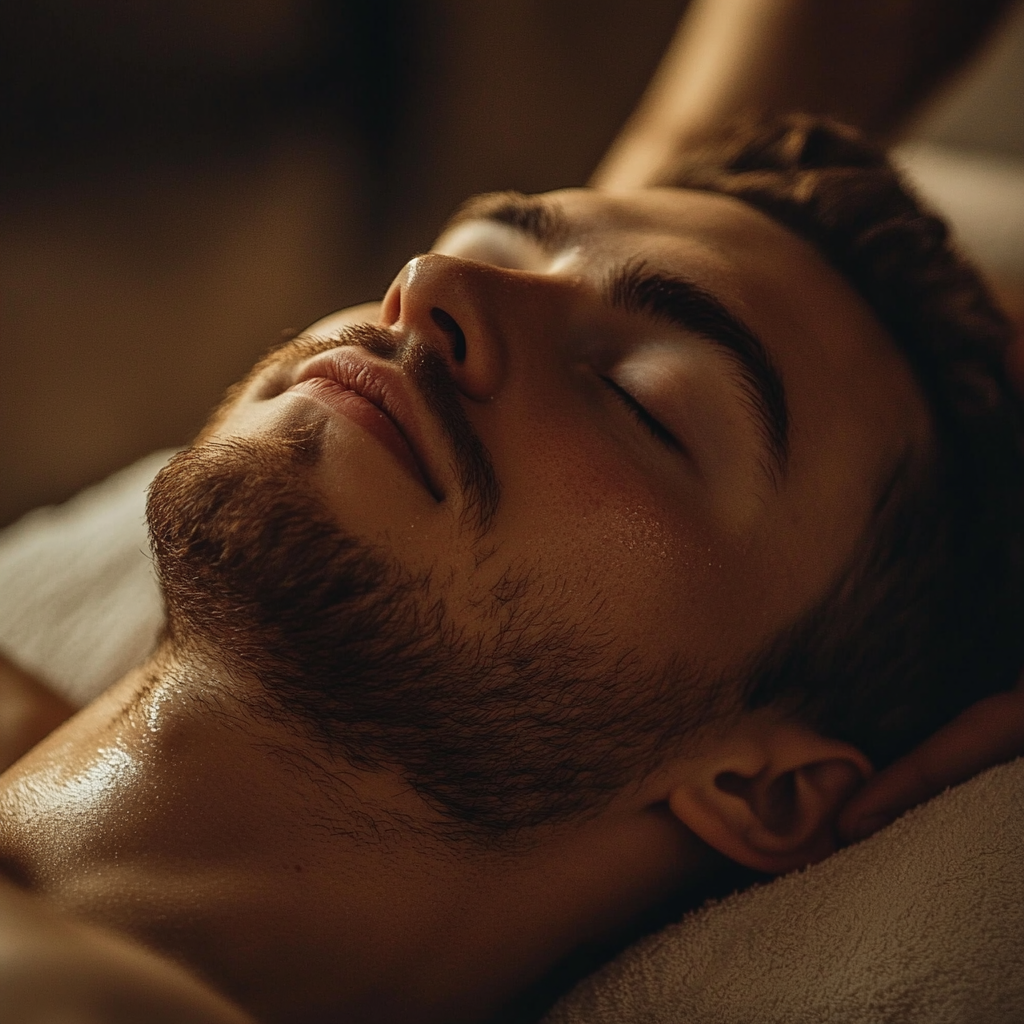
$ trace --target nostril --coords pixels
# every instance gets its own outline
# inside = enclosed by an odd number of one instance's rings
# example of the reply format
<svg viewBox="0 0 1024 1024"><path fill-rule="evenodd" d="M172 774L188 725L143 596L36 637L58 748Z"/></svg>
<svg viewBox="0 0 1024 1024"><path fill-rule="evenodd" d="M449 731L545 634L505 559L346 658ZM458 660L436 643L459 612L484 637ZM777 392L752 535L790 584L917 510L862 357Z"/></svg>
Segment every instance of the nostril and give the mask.
<svg viewBox="0 0 1024 1024"><path fill-rule="evenodd" d="M465 335L458 323L447 312L435 306L430 312L431 318L438 327L448 335L451 340L453 357L458 364L465 361L467 351Z"/></svg>

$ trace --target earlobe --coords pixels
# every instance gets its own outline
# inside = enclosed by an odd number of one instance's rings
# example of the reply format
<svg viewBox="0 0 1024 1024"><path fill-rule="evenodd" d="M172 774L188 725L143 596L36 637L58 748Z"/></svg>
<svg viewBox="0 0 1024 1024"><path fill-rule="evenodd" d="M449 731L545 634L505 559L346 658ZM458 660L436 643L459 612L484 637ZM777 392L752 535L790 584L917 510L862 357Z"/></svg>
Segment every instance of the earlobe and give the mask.
<svg viewBox="0 0 1024 1024"><path fill-rule="evenodd" d="M855 790L874 772L869 761L855 746L822 736L806 726L763 711L750 714L736 729L705 747L697 758L692 758L667 797L674 815L700 838L737 863L767 873L780 874L825 858L837 848L836 822L841 809Z"/></svg>

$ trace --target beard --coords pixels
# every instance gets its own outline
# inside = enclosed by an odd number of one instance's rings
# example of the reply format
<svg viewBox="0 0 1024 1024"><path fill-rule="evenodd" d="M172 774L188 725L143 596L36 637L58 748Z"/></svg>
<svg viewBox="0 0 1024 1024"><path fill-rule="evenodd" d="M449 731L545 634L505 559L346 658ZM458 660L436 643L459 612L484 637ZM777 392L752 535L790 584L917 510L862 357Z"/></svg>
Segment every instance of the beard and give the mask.
<svg viewBox="0 0 1024 1024"><path fill-rule="evenodd" d="M283 437L202 442L174 457L151 485L147 509L154 556L167 610L167 644L184 658L215 664L228 677L258 680L273 716L293 722L358 768L395 770L438 811L436 829L447 837L500 843L535 827L595 814L617 791L657 765L680 738L711 719L711 690L680 658L655 668L601 625L602 595L594 593L588 607L564 598L557 573L525 564L507 567L484 606L462 615L429 572L412 573L385 551L350 535L330 517L309 478L322 453L322 422Z"/></svg>

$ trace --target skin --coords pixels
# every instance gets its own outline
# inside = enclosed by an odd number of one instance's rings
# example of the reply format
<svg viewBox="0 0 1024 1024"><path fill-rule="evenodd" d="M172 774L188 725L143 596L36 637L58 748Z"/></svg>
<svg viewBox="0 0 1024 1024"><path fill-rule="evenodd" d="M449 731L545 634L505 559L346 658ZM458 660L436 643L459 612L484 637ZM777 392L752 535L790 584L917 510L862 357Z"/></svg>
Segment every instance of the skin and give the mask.
<svg viewBox="0 0 1024 1024"><path fill-rule="evenodd" d="M74 713L75 706L55 694L30 674L0 655L0 772Z"/></svg>
<svg viewBox="0 0 1024 1024"><path fill-rule="evenodd" d="M290 390L302 367L274 360L243 387L201 440L275 436L302 423L319 424L326 445L305 482L339 524L415 572L431 572L454 619L471 635L487 633L481 605L506 570L529 562L542 576L536 595L559 589L565 611L589 625L597 607L604 630L633 644L656 666L680 654L711 672L729 672L821 596L857 548L875 496L905 451L929 445L930 419L910 371L862 302L807 244L743 204L719 196L664 190L612 195L580 190L541 198L565 216L569 231L549 247L482 214L461 222L401 271L380 306L336 314L306 332L326 338L346 324L374 318L400 344L429 344L447 360L466 415L490 454L502 497L485 530L465 515L467 496L424 403L411 392L402 407L430 486L373 434L311 394ZM0 859L14 880L61 912L173 958L263 1021L449 1021L485 1019L581 943L615 933L668 894L699 883L726 858L763 871L784 872L832 852L839 809L872 768L860 752L769 711L737 715L679 743L586 818L538 827L505 848L453 842L432 829L438 811L405 783L400 770L355 768L290 722L253 715L246 704L260 684L166 649L46 739L0 779ZM610 307L603 292L610 273L637 257L666 274L686 277L712 293L760 336L783 380L790 407L790 444L784 472L774 473L732 362L706 340L644 314ZM633 393L680 441L685 452L651 436L604 377ZM449 319L463 331L466 355L459 360Z"/></svg>

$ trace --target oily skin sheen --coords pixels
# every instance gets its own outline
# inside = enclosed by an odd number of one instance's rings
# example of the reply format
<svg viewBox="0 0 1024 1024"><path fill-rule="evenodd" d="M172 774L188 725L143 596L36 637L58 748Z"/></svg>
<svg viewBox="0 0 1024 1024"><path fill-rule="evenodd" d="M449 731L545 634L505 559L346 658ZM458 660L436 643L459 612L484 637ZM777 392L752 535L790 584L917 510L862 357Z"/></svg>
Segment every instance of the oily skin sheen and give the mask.
<svg viewBox="0 0 1024 1024"><path fill-rule="evenodd" d="M380 305L328 316L305 335L330 340L345 326L373 320L398 345L426 345L446 360L464 414L488 458L501 493L488 516L481 516L423 396L404 392L402 412L425 478L370 431L305 392L291 390L296 365L286 347L246 381L199 439L208 444L317 432L317 458L295 469L296 479L335 523L421 580L463 634L486 648L503 579L530 580L514 601L559 613L643 656L651 669L681 660L700 678L724 677L821 596L854 552L880 487L908 448L927 448L930 421L910 371L860 300L808 245L738 201L668 189L616 195L580 190L540 198L562 217L564 231L545 242L482 211L445 231L432 252L407 263ZM612 931L714 860L704 842L764 870L783 870L829 851L807 846L795 861L757 859L727 827L687 808L717 807L712 781L720 770L758 776L762 718L741 721L724 746L683 744L577 820L533 828L504 847L451 841L435 828L440 811L405 782L399 766L350 764L297 723L253 712L257 681L167 648L20 761L0 782L0 855L13 877L66 910L169 953L266 1020L297 1021L343 1011L354 1021L482 1019L580 942ZM635 261L709 291L761 339L786 388L790 440L784 466L774 471L734 361L707 340L651 316L610 306L606 284L625 264ZM669 445L641 422L620 390L645 407L677 441ZM821 752L870 772L862 756L834 745Z"/></svg>

